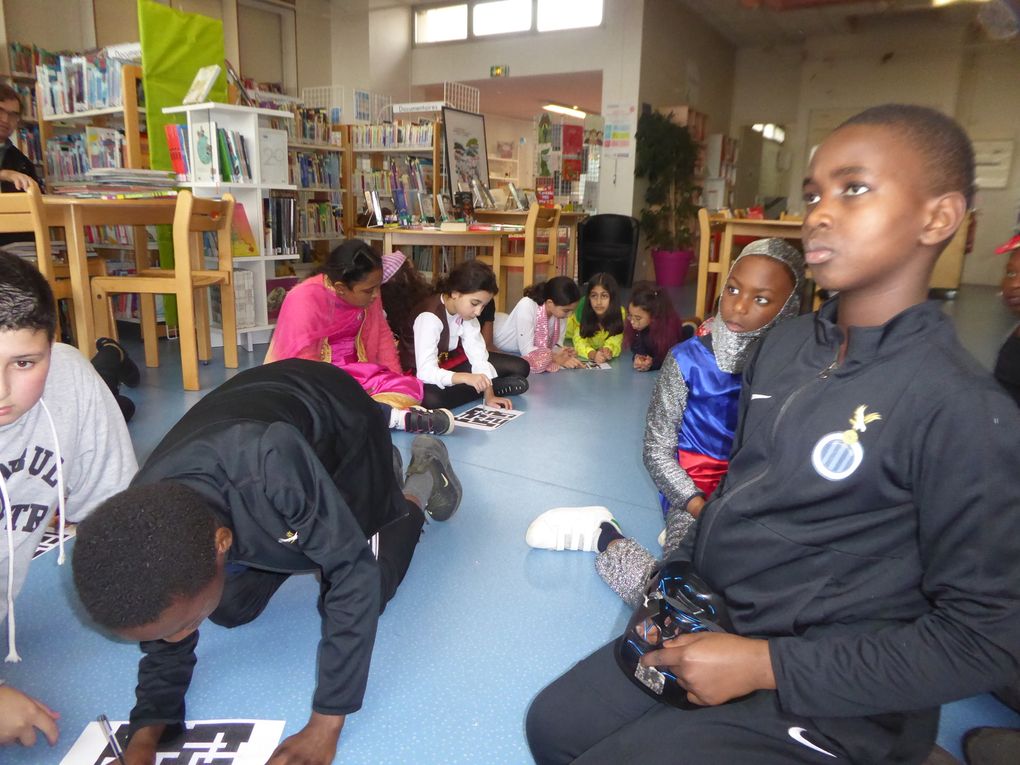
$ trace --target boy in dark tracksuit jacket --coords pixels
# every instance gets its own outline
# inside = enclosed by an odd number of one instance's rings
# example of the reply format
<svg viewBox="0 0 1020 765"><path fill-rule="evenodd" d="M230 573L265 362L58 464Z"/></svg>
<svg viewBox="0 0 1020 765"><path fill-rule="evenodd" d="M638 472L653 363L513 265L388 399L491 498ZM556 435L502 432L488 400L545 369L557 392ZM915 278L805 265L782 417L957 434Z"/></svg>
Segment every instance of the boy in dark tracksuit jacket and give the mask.
<svg viewBox="0 0 1020 765"><path fill-rule="evenodd" d="M205 618L231 628L255 619L290 573L317 571L323 580L320 601L323 625L318 658L318 677L309 725L283 742L270 761L332 762L345 716L362 706L378 615L406 573L427 512L439 521L456 511L461 490L441 442L428 436L416 437L402 494L387 425L374 402L348 373L322 362L289 359L242 372L197 403L162 440L127 490L106 501L79 529L73 558L75 585L88 612L100 625L142 645L136 706L131 714L132 736L126 751L131 762L152 762L157 741L185 720L184 698L196 660L197 628Z"/></svg>
<svg viewBox="0 0 1020 765"><path fill-rule="evenodd" d="M966 213L973 189L973 153L961 127L937 112L919 107L889 105L868 110L839 127L817 150L805 182L804 254L819 286L839 293L815 315L789 321L766 337L745 370L738 427L728 473L673 560L689 560L708 585L725 600L736 634L702 632L680 636L642 658L642 664L670 668L698 710L673 708L646 694L617 667L610 644L584 660L540 694L527 716L529 742L537 762L922 763L934 745L940 704L997 687L1020 668L1020 490L1016 444L1020 421L1016 408L962 347L937 305L925 302L930 270Z"/></svg>

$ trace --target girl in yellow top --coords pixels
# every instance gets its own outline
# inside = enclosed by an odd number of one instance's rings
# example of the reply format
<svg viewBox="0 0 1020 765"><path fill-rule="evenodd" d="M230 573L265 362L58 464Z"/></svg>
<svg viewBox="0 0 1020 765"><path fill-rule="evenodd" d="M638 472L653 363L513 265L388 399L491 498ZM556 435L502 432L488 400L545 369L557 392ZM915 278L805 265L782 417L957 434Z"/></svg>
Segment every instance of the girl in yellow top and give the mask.
<svg viewBox="0 0 1020 765"><path fill-rule="evenodd" d="M607 273L596 273L588 282L586 296L580 303L568 322L567 333L579 358L599 363L607 362L621 354L623 340L625 312L619 301L619 287L614 277Z"/></svg>

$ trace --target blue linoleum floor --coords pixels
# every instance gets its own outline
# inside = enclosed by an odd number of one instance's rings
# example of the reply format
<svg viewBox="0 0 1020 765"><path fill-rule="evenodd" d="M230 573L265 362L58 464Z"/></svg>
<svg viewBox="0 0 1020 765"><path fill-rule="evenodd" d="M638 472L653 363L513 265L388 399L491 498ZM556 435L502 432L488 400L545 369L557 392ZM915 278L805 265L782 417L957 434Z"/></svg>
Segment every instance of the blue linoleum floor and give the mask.
<svg viewBox="0 0 1020 765"><path fill-rule="evenodd" d="M527 414L493 433L460 429L445 440L464 487L464 505L450 522L428 526L402 587L381 618L364 709L347 720L337 761L354 765L393 764L420 765L530 763L523 731L524 712L535 693L568 666L621 631L629 612L594 573L592 554L533 551L524 544L525 528L538 513L554 506L604 504L613 511L626 531L653 550L661 522L654 489L641 463L640 446L645 410L654 375L633 373L627 357L610 371L565 372L532 377L530 393L514 401ZM24 662L3 667L6 679L61 710L61 738L56 748L0 749L0 760L11 764L58 762L88 721L100 713L125 720L132 704L138 651L136 645L115 642L87 628L72 607L69 570L56 567L56 552L37 559L17 604L18 643ZM199 648L199 662L187 701L190 719L234 717L286 719L285 736L297 731L308 718L320 621L315 606L319 587L309 575L285 583L261 618L234 631L205 625ZM174 421L203 394L233 373L223 371L220 354L201 373L203 392L183 393L176 347L163 342L163 367L142 371L142 386L127 392L139 406L130 428L141 461ZM1011 323L990 289L964 288L956 302L948 306L966 343L984 364L989 364ZM958 756L961 733L977 724L1020 726L1020 719L988 695L946 706L939 743ZM241 355L242 368L260 363L265 347ZM407 463L411 437L398 432L393 436ZM137 360L142 358L139 342L124 340Z"/></svg>

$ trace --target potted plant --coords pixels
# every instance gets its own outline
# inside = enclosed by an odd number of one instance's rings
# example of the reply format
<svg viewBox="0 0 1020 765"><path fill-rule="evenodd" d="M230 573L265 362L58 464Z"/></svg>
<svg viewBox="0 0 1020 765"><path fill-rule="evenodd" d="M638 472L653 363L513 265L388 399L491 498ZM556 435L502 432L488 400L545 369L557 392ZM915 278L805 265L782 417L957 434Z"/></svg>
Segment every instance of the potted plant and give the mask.
<svg viewBox="0 0 1020 765"><path fill-rule="evenodd" d="M699 189L693 181L699 147L687 128L674 122L669 115L654 111L641 115L636 135L636 178L648 178L644 197L646 205L640 212L641 229L651 249L658 282L664 286L681 286L693 255L690 249L694 241L693 225L697 211L694 198Z"/></svg>

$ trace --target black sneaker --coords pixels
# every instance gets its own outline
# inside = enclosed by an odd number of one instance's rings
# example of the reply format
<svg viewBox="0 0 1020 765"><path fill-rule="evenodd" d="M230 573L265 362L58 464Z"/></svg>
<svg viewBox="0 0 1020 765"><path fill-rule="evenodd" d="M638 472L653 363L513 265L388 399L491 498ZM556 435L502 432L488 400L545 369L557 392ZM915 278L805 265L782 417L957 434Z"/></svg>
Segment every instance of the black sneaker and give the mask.
<svg viewBox="0 0 1020 765"><path fill-rule="evenodd" d="M98 351L102 351L104 347L110 346L116 349L121 358L121 362L118 371L119 382L133 388L139 384L140 380L140 370L124 348L117 341L110 338L103 337L96 340L96 347Z"/></svg>
<svg viewBox="0 0 1020 765"><path fill-rule="evenodd" d="M525 393L529 387L527 379L515 376L501 376L492 380L492 387L494 395L498 397L504 397L518 395Z"/></svg>
<svg viewBox="0 0 1020 765"><path fill-rule="evenodd" d="M455 426L453 413L446 409L435 409L431 410L420 407L414 407L406 411L404 431L411 433L426 433L440 435L444 435L453 431Z"/></svg>
<svg viewBox="0 0 1020 765"><path fill-rule="evenodd" d="M116 394L116 400L126 423L130 422L136 410L136 407L133 401L129 398L120 394Z"/></svg>
<svg viewBox="0 0 1020 765"><path fill-rule="evenodd" d="M411 448L411 459L407 472L408 476L427 472L433 477L433 487L424 509L436 521L446 521L458 510L462 497L462 488L459 480L453 471L446 447L440 440L428 435L420 435L413 440Z"/></svg>

